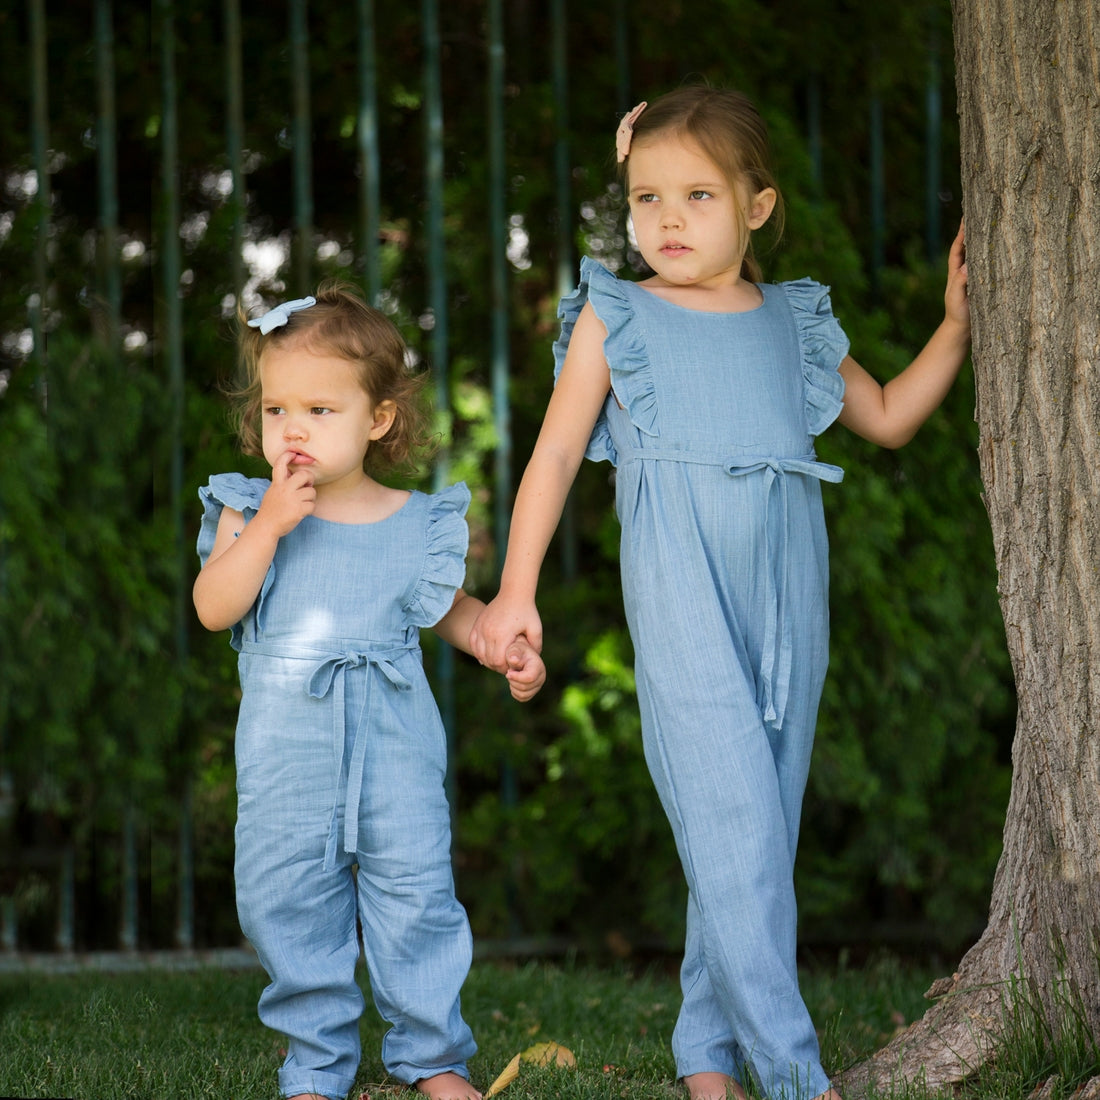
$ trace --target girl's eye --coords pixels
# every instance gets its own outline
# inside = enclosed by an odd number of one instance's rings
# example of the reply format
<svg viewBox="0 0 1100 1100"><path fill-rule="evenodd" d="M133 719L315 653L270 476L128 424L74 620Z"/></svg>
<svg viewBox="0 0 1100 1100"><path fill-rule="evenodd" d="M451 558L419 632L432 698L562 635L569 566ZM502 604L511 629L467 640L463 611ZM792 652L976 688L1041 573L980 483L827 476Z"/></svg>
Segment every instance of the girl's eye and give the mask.
<svg viewBox="0 0 1100 1100"><path fill-rule="evenodd" d="M332 411L326 407L312 407L310 411L312 415L324 415Z"/></svg>
<svg viewBox="0 0 1100 1100"><path fill-rule="evenodd" d="M283 411L282 407L276 406L268 406L264 408L265 414L273 416L280 415Z"/></svg>
<svg viewBox="0 0 1100 1100"><path fill-rule="evenodd" d="M650 193L642 194L637 196L637 202L641 204L648 204L657 201L657 195Z"/></svg>
<svg viewBox="0 0 1100 1100"><path fill-rule="evenodd" d="M710 197L710 193L704 190L697 190L690 193L690 199L697 200L705 199Z"/></svg>

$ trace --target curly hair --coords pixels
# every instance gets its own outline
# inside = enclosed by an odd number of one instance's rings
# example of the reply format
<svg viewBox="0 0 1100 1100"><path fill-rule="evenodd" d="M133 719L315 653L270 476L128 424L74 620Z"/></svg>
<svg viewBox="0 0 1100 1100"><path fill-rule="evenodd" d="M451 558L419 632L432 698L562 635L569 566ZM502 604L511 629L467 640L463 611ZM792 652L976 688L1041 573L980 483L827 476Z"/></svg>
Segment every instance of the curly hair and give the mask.
<svg viewBox="0 0 1100 1100"><path fill-rule="evenodd" d="M776 241L782 233L783 201L771 168L770 145L766 123L750 99L738 91L715 88L700 83L683 86L660 97L648 105L633 123L632 147L668 133L691 138L731 184L745 183L753 194L772 187L778 196L772 217ZM753 254L751 232L743 223L739 228L748 245L742 265L742 277L754 282L762 281L761 269ZM620 164L620 171L629 192L630 156Z"/></svg>
<svg viewBox="0 0 1100 1100"><path fill-rule="evenodd" d="M432 451L434 443L424 396L424 376L413 371L407 363L407 346L395 326L385 315L367 303L353 285L337 280L327 280L316 289L314 306L290 314L286 323L263 336L258 328L249 327L243 306L238 307L238 336L241 382L230 394L240 447L246 455L262 457L261 363L265 349L299 343L315 354L331 355L347 360L357 368L360 384L375 405L392 400L397 414L388 432L369 446L363 468L373 472L381 470L412 470Z"/></svg>

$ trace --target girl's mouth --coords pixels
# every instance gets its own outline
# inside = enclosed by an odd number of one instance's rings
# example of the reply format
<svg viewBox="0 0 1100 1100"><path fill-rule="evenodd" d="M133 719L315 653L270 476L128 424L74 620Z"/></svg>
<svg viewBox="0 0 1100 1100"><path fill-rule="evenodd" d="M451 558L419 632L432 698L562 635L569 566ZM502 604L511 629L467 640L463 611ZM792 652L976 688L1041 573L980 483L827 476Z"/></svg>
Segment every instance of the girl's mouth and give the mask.
<svg viewBox="0 0 1100 1100"><path fill-rule="evenodd" d="M291 465L308 465L314 462L313 458L303 452L291 450Z"/></svg>
<svg viewBox="0 0 1100 1100"><path fill-rule="evenodd" d="M670 241L661 247L660 251L665 255L676 256L683 255L690 251L689 247L677 241Z"/></svg>

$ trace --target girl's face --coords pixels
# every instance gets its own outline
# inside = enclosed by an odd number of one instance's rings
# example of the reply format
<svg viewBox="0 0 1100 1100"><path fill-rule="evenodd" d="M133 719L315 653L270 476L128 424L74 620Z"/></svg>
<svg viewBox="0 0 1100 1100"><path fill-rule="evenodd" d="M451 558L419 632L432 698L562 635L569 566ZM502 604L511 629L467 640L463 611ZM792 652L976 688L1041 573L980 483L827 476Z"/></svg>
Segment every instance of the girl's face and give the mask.
<svg viewBox="0 0 1100 1100"><path fill-rule="evenodd" d="M291 469L307 469L313 476L313 486L354 486L364 478L363 462L370 442L384 436L394 421L394 403L387 401L375 406L359 381L357 366L343 358L312 352L299 342L288 346L268 348L260 358L262 437L263 457L273 466L286 452L292 454Z"/></svg>
<svg viewBox="0 0 1100 1100"><path fill-rule="evenodd" d="M670 286L698 286L714 289L737 284L748 243L748 231L764 225L774 206L777 194L771 187L752 196L744 186L733 186L693 139L669 133L633 144L629 159L629 204L636 238L642 255L661 281Z"/></svg>

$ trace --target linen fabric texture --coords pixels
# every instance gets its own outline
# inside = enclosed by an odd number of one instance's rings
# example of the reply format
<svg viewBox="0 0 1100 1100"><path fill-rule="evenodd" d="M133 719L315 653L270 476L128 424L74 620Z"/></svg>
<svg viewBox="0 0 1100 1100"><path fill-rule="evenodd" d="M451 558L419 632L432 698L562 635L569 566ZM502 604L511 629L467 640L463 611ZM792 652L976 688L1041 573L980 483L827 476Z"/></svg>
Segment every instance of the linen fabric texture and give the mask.
<svg viewBox="0 0 1100 1100"><path fill-rule="evenodd" d="M576 318L588 302L605 328L611 390L588 444L587 457L614 463L625 612L636 653L636 677L646 761L672 829L689 888L681 1009L672 1040L679 1075L720 1071L743 1081L748 1067L768 1097L812 1098L829 1088L814 1028L798 988L793 870L802 803L828 654L828 554L820 482L840 482L842 470L818 461L812 444L841 411L844 386L838 368L849 348L824 286L807 279L760 287L764 302L746 313L708 313L680 307L585 258L578 289L560 302L561 335L555 346L556 374L560 372Z"/></svg>
<svg viewBox="0 0 1100 1100"><path fill-rule="evenodd" d="M336 524L309 515L281 539L258 599L229 637L238 652L242 695L235 742L238 803L235 874L239 921L271 980L258 1002L262 1021L289 1039L278 1081L284 1096L313 1092L342 1099L352 1087L360 1058L359 1019L365 1003L354 974L360 951L357 919L375 1006L392 1026L383 1039L382 1059L388 1073L403 1083L449 1071L467 1076L466 1061L477 1048L461 1013L459 991L471 964L472 940L466 913L455 897L450 850L450 816L444 790L446 734L424 673L418 633L447 614L464 579L469 491L461 483L433 495L414 492L399 511L378 523ZM208 558L223 505L253 519L270 482L233 473L214 476L199 492L204 509L198 542L200 561Z"/></svg>

